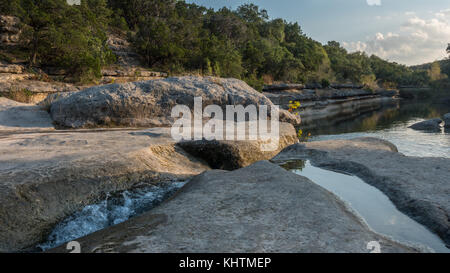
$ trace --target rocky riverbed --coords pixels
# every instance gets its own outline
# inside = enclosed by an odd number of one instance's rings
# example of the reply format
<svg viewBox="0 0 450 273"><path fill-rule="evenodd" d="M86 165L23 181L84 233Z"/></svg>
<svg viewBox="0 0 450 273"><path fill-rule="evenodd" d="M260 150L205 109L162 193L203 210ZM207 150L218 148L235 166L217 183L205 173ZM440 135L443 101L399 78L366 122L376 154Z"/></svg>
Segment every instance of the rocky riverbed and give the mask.
<svg viewBox="0 0 450 273"><path fill-rule="evenodd" d="M446 158L432 157L422 158L405 156L397 151L397 149L392 143L374 138L362 138L350 140L318 141L305 144L299 144L288 147L273 160L282 160L299 158L304 159L310 159L315 165L349 173L356 175L385 193L400 210L439 235L446 243L450 245L450 225L449 221L450 209L450 202L449 198L450 188L448 176L450 172L450 159Z"/></svg>
<svg viewBox="0 0 450 273"><path fill-rule="evenodd" d="M217 170L206 172L194 178L172 198L153 210L119 225L103 230L78 240L84 252L225 252L368 252L367 243L371 241L380 241L385 252L415 252L420 250L399 244L374 233L339 200L332 194L303 177L294 174L266 161L262 161L245 168L230 172ZM50 252L66 252L65 247L52 249Z"/></svg>
<svg viewBox="0 0 450 273"><path fill-rule="evenodd" d="M367 243L371 241L381 242L384 252L420 252L429 250L419 246L413 246L376 233L345 203L336 196L304 177L289 172L266 160L309 159L315 165L344 171L357 175L386 194L400 210L439 235L445 242L449 243L449 188L448 179L450 159L408 157L399 153L393 144L375 139L358 139L343 141L321 141L298 145L297 133L293 126L299 124L300 118L287 111L279 111L280 118L290 123L281 123L279 144L275 150L267 151L262 149L263 140L223 141L212 140L176 141L172 138L170 128L147 128L157 126L170 126L173 122L168 109L177 104L186 104L192 111L194 95L202 98L206 105L217 104L223 107L228 104L261 105L274 106L273 102L241 81L230 79L180 77L139 83L106 85L51 98L45 102L50 113L36 105L22 104L0 97L0 252L34 251L37 244L44 242L57 224L87 206L101 202L110 194L155 185L169 185L175 181L191 180L179 192L159 206L118 225L107 228L77 240L82 243L83 252L358 252L368 252ZM59 247L49 252L66 252L65 247Z"/></svg>

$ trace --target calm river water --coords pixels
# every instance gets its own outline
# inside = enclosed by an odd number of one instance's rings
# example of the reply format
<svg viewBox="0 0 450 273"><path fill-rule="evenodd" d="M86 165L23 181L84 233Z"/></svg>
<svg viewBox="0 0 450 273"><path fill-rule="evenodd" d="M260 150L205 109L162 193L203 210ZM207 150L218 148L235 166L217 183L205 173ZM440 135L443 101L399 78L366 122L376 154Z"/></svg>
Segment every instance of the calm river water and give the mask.
<svg viewBox="0 0 450 273"><path fill-rule="evenodd" d="M363 115L355 119L338 123L331 127L322 127L305 132L313 134L309 141L337 139L348 139L358 137L377 137L391 142L397 146L400 152L408 156L431 157L445 157L450 158L450 129L445 129L443 127L441 132L435 133L416 131L407 127L414 123L433 118L441 117L445 114L450 112L450 106L442 103L430 101L399 101L399 105L392 107L383 109Z"/></svg>

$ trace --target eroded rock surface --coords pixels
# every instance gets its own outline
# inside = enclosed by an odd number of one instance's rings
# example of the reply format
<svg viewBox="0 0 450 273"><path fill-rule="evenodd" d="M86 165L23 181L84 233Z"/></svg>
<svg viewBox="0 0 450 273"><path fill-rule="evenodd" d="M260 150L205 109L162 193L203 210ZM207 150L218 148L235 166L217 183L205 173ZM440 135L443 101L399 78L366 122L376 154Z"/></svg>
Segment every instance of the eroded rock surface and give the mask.
<svg viewBox="0 0 450 273"><path fill-rule="evenodd" d="M191 156L175 145L169 134L169 129L151 129L142 131L59 132L55 133L18 134L0 138L0 252L26 250L42 241L57 222L85 206L103 198L106 193L129 189L143 184L167 182L186 179L209 169L207 165Z"/></svg>
<svg viewBox="0 0 450 273"><path fill-rule="evenodd" d="M279 153L284 148L298 142L297 132L291 124L287 123L280 123L279 132L279 139L270 139L265 141L260 138L256 140L230 141L224 140L214 140L210 141L206 140L190 141L183 141L177 144L186 151L196 157L205 160L212 168L217 169L232 170L247 166L257 161L266 160L270 159ZM274 141L273 149L265 149L265 147L272 148L270 144ZM247 139L249 139L247 134Z"/></svg>
<svg viewBox="0 0 450 273"><path fill-rule="evenodd" d="M4 15L0 15L0 41L2 44L2 46L6 46L15 45L19 42L19 37L21 32L20 25L20 19L17 17Z"/></svg>
<svg viewBox="0 0 450 273"><path fill-rule="evenodd" d="M192 111L194 103L194 97L203 97L203 107L213 104L223 107L227 105L253 105L257 106L262 105L274 106L270 100L249 86L245 82L235 79L224 79L209 77L174 77L166 79L92 87L54 102L51 107L51 116L57 124L64 127L79 128L107 126L111 127L122 126L146 127L155 126L171 126L176 118L171 118L172 108L177 105L187 105ZM293 116L291 120L297 120Z"/></svg>
<svg viewBox="0 0 450 273"><path fill-rule="evenodd" d="M90 252L187 252L191 253L200 252L244 252L248 253L261 252L368 252L367 243L371 241L381 242L383 252L413 252L417 250L393 242L373 233L332 194L305 178L287 171L276 165L263 160L248 167L231 172L221 171L208 171L194 178L173 197L158 207L140 216L118 225L92 234L76 240L81 244L83 253ZM67 252L63 246L49 252Z"/></svg>
<svg viewBox="0 0 450 273"><path fill-rule="evenodd" d="M356 175L368 183L376 187L385 193L397 207L401 211L436 233L444 240L446 244L450 246L450 225L449 221L450 209L450 182L449 178L450 170L450 158L431 158L408 157L397 152L397 148L391 143L383 140L372 138L360 138L348 140L321 141L292 145L279 154L274 160L296 159L310 159L314 165L342 171Z"/></svg>

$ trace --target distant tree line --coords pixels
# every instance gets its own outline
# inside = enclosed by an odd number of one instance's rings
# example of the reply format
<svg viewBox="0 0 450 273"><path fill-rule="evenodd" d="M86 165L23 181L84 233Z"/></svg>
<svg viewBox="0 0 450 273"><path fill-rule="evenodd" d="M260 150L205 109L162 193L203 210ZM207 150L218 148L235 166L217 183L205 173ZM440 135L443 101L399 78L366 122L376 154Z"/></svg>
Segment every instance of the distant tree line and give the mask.
<svg viewBox="0 0 450 273"><path fill-rule="evenodd" d="M119 31L127 34L129 39L148 67L166 71L172 74L194 73L198 74L240 78L260 90L262 85L273 81L294 82L316 82L323 83L348 81L365 84L369 86L427 85L432 79L428 70L422 69L411 69L403 65L386 61L374 55L370 56L361 52L349 53L337 42L332 41L324 45L306 36L298 23L293 23L280 19L270 19L267 11L253 4L245 4L234 10L223 8L216 11L197 5L174 0L81 0L81 6L70 6L63 0L1 0L0 13L19 16L27 27L23 37L23 45L27 50L30 65L51 65L66 68L80 78L88 79L98 77L102 67L113 62L115 58L106 45L108 31Z"/></svg>

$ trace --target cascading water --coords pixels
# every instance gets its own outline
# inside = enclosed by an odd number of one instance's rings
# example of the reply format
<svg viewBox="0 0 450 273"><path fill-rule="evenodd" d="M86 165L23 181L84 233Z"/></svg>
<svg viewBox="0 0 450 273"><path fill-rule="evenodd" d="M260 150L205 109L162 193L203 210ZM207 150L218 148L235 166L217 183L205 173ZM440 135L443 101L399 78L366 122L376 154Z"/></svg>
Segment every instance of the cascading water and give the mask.
<svg viewBox="0 0 450 273"><path fill-rule="evenodd" d="M102 229L124 222L130 218L141 214L158 205L172 195L179 189L184 186L187 182L173 182L166 185L156 186L150 186L129 191L124 191L117 194L109 194L106 199L96 204L89 205L65 219L56 226L48 237L47 241L37 247L45 251L46 250L58 246L64 243L87 235Z"/></svg>

